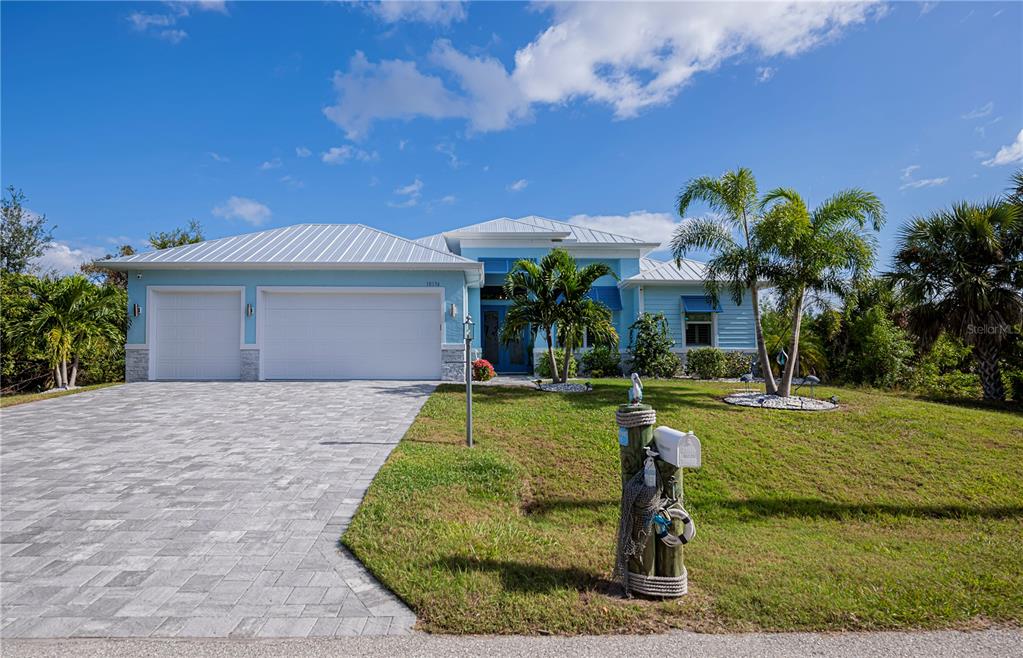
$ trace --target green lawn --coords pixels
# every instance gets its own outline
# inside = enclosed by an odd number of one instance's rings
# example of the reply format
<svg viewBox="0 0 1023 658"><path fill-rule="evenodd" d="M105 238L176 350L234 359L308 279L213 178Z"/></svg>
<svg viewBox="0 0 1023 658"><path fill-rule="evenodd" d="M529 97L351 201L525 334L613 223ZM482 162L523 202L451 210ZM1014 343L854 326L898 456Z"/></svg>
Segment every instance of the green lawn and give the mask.
<svg viewBox="0 0 1023 658"><path fill-rule="evenodd" d="M659 413L658 423L696 432L703 444L704 468L687 472L684 493L699 532L685 554L691 593L676 602L624 601L609 580L618 513L619 477L614 407L626 399L626 381L597 381L593 393L580 395L540 394L528 389L480 386L475 394L476 448L463 448L464 390L450 385L438 389L379 474L343 540L361 561L415 609L425 630L455 633L587 633L642 632L681 628L705 631L952 628L1021 623L1023 606L1023 414L1015 411L941 404L873 392L819 389L821 396L840 395L843 408L825 414L732 408L718 399L735 385L682 382L649 382L645 398Z"/></svg>
<svg viewBox="0 0 1023 658"><path fill-rule="evenodd" d="M60 397L116 385L119 383L115 382L113 383L107 383L97 384L79 387L69 390L52 391L48 392L7 395L0 396L0 408L13 406L45 399Z"/></svg>

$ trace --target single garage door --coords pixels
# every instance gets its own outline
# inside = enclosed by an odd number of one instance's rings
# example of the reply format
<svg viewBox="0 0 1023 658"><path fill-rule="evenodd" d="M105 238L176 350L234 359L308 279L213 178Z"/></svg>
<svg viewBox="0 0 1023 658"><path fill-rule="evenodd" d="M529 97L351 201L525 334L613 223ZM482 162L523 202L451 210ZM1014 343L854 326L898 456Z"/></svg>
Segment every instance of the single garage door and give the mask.
<svg viewBox="0 0 1023 658"><path fill-rule="evenodd" d="M262 378L267 379L439 379L441 368L441 299L436 293L382 292L264 292L262 299Z"/></svg>
<svg viewBox="0 0 1023 658"><path fill-rule="evenodd" d="M153 294L153 322L151 344L154 379L187 380L235 380L240 378L241 308L240 294L236 291L216 292L196 292L162 291Z"/></svg>

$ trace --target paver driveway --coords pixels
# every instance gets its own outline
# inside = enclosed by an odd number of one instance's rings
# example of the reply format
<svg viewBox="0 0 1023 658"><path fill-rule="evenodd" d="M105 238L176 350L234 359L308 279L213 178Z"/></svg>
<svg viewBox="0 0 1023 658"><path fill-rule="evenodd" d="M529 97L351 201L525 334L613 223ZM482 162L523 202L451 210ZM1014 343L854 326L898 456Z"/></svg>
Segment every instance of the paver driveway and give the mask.
<svg viewBox="0 0 1023 658"><path fill-rule="evenodd" d="M2 637L121 636L304 636L409 632L413 614L337 543L374 475L407 428L434 386L428 383L370 382L182 383L136 383L20 406L0 412L0 508Z"/></svg>

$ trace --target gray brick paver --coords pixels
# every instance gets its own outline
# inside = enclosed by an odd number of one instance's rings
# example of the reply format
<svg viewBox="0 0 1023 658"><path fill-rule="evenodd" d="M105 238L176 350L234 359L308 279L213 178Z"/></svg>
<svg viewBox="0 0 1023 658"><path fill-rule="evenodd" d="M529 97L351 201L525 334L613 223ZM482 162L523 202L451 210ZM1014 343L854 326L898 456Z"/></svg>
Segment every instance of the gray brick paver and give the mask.
<svg viewBox="0 0 1023 658"><path fill-rule="evenodd" d="M189 632L218 637L290 637L407 632L415 617L337 544L371 480L432 389L432 385L403 382L299 382L247 383L137 383L21 406L0 412L0 580L3 584L2 627L3 637L180 637ZM380 448L363 445L370 435Z"/></svg>

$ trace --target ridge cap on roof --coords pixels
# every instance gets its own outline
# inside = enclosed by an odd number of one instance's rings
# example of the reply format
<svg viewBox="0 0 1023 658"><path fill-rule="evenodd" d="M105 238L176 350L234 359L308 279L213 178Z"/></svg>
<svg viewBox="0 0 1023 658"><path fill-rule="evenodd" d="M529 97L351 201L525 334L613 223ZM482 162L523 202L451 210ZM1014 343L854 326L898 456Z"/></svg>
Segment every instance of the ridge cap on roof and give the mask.
<svg viewBox="0 0 1023 658"><path fill-rule="evenodd" d="M552 219L547 217L532 214L513 220L522 223L529 223L525 221L528 218L535 218L566 226L584 229L603 234L636 241L640 244L650 244L637 237L589 227L575 224L561 220Z"/></svg>
<svg viewBox="0 0 1023 658"><path fill-rule="evenodd" d="M444 252L429 246L421 244L412 239L407 238L373 227L360 223L354 224L356 225L408 243L416 247L422 248L436 253L462 261L470 263L478 262L450 252Z"/></svg>

